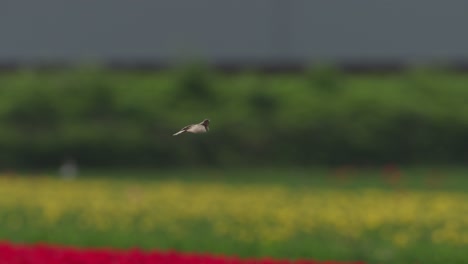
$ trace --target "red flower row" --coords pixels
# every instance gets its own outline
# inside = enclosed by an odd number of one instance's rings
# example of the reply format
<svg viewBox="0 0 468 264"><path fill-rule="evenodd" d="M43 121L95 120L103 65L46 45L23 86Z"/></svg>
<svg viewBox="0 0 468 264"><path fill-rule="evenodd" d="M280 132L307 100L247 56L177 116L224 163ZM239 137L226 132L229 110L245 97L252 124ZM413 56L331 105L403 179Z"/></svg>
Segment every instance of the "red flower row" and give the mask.
<svg viewBox="0 0 468 264"><path fill-rule="evenodd" d="M135 263L142 264L232 264L343 264L346 262L326 261L300 260L291 261L285 260L275 260L267 258L261 259L242 259L235 257L218 256L207 254L193 254L181 253L174 251L163 252L159 251L150 251L148 252L137 249L128 250L106 249L82 249L71 247L47 245L43 244L29 245L22 245L12 244L8 242L0 242L0 264L109 264L131 264ZM347 262L347 264L363 264L363 262Z"/></svg>

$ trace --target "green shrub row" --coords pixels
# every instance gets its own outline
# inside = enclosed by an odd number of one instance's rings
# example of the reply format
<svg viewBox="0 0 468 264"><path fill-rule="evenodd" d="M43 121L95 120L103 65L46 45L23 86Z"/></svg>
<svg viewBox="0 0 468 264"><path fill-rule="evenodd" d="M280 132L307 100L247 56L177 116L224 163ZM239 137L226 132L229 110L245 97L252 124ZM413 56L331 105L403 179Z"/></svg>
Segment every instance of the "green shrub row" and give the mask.
<svg viewBox="0 0 468 264"><path fill-rule="evenodd" d="M67 157L73 157L83 164L94 166L120 165L133 166L170 166L241 165L247 166L332 164L355 163L359 164L402 163L462 163L468 161L468 75L443 70L414 69L396 74L347 74L331 68L323 67L300 73L267 74L250 71L228 74L201 66L189 66L171 70L152 72L122 71L88 67L75 69L46 71L26 70L0 73L0 167L39 167L54 166ZM172 136L180 127L209 118L212 122L209 134Z"/></svg>

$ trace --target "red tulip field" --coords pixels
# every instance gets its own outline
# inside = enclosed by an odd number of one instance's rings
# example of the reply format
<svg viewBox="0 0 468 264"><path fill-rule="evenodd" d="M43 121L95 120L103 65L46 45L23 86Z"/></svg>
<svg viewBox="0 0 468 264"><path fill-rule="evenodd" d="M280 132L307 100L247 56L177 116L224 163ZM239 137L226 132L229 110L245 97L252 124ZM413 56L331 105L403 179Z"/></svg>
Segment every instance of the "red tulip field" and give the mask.
<svg viewBox="0 0 468 264"><path fill-rule="evenodd" d="M231 256L204 254L182 253L174 251L168 251L164 252L158 251L143 251L138 249L122 250L103 248L96 248L88 249L69 247L40 244L30 245L23 245L11 244L7 242L0 242L0 264L132 264L136 263L143 264L360 264L364 262L315 261L311 260L296 260L292 261L284 260L274 260L269 258L255 259L242 259Z"/></svg>

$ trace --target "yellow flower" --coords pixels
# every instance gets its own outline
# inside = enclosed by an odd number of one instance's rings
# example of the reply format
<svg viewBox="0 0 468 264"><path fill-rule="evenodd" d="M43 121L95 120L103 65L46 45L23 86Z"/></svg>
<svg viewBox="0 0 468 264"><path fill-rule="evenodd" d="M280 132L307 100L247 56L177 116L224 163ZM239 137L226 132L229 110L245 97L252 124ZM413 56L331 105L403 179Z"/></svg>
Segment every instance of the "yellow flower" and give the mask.
<svg viewBox="0 0 468 264"><path fill-rule="evenodd" d="M447 243L457 245L468 245L468 239L468 194L430 191L414 191L401 194L389 191L372 189L354 190L325 190L315 189L311 191L305 187L293 189L288 187L272 185L233 185L218 183L187 183L175 181L158 181L148 182L81 179L72 182L49 178L39 180L20 178L18 179L0 179L0 224L13 229L24 224L42 226L52 226L66 219L73 219L72 223L83 228L106 231L114 229L151 231L162 230L174 235L181 235L194 223L202 223L210 227L212 232L221 236L227 236L243 241L285 241L301 234L311 235L323 232L354 239L373 233L403 248L427 234L436 243Z"/></svg>

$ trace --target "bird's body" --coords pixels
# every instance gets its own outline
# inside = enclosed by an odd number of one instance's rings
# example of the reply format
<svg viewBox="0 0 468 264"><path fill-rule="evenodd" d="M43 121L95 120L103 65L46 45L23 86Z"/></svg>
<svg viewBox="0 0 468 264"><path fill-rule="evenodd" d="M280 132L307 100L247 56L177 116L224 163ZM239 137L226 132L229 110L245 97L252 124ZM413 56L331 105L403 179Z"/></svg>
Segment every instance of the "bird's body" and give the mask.
<svg viewBox="0 0 468 264"><path fill-rule="evenodd" d="M202 123L189 125L183 128L178 132L172 135L175 136L181 134L185 132L194 133L194 134L203 133L207 132L209 129L208 125L209 127L210 120L208 119L206 119L201 122Z"/></svg>

